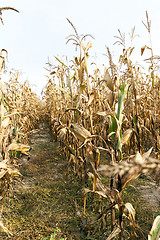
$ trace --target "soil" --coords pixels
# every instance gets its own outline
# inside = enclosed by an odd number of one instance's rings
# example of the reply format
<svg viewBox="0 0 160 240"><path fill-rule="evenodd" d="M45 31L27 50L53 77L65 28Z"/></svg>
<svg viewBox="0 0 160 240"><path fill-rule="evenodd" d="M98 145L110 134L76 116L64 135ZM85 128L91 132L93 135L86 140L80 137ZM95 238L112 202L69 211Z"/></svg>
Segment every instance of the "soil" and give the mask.
<svg viewBox="0 0 160 240"><path fill-rule="evenodd" d="M100 237L88 236L83 227L83 222L85 219L82 215L83 208L82 191L85 186L81 181L71 175L69 176L66 170L67 168L67 162L65 157L59 150L59 144L53 141L48 127L46 123L40 125L38 129L35 129L30 137L30 145L32 149L30 154L30 158L25 157L16 160L23 178L23 179L14 183L13 188L5 199L5 205L2 219L5 226L11 231L13 235L9 236L1 230L0 235L0 239L27 240L49 240L52 235L56 239L78 240L89 239L103 239ZM153 180L145 179L139 179L141 180L136 180L135 185L131 185L125 192L126 197L126 201L132 202L139 214L137 220L142 229L144 224L148 233L154 218L154 213L160 213L160 189ZM134 190L138 187L138 191Z"/></svg>
<svg viewBox="0 0 160 240"><path fill-rule="evenodd" d="M151 178L149 178L148 181L146 181L145 185L142 185L138 188L143 198L149 205L155 213L160 214L160 186L158 185L157 185L156 181L155 181Z"/></svg>

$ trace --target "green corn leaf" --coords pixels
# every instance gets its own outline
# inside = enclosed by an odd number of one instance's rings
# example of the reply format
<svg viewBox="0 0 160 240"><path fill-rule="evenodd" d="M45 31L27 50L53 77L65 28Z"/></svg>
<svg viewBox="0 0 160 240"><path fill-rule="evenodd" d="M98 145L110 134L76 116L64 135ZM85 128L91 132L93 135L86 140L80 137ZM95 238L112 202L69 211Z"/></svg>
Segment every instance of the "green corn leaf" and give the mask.
<svg viewBox="0 0 160 240"><path fill-rule="evenodd" d="M61 63L64 67L68 68L62 61L55 56L56 60Z"/></svg>
<svg viewBox="0 0 160 240"><path fill-rule="evenodd" d="M83 91L86 87L86 85L81 85L81 92L83 92Z"/></svg>
<svg viewBox="0 0 160 240"><path fill-rule="evenodd" d="M126 81L125 80L120 88L119 94L118 97L118 108L117 115L117 119L122 122L122 118L121 114L122 110L122 105L126 95L128 88L125 84Z"/></svg>
<svg viewBox="0 0 160 240"><path fill-rule="evenodd" d="M120 131L118 141L116 147L117 151L119 149L121 149L122 135L122 130L120 128Z"/></svg>
<svg viewBox="0 0 160 240"><path fill-rule="evenodd" d="M118 127L117 122L115 118L116 117L111 117L112 116L110 116L109 120L110 118L109 125L109 133L115 132L116 133ZM115 134L112 134L111 136L113 141L115 142Z"/></svg>

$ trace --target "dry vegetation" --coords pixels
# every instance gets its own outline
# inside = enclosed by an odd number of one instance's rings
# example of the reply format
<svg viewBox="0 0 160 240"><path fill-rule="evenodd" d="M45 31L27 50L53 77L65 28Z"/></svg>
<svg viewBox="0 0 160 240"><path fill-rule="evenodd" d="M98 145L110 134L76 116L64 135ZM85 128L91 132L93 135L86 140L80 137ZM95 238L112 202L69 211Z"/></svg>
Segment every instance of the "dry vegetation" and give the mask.
<svg viewBox="0 0 160 240"><path fill-rule="evenodd" d="M92 178L93 184L92 190L87 187L83 189L84 208L83 215L86 216L86 204L87 196L92 193L94 199L97 198L97 216L87 221L86 225L91 227L95 224L102 227L102 231L108 231L108 240L118 236L118 239L133 239L139 236L143 239L144 235L137 235L140 230L135 221L135 210L132 204L123 200L123 193L130 181L135 179L141 174L153 174L158 182L160 166L159 160L160 154L160 86L158 57L153 55L152 46L143 46L141 49L141 56L147 49L150 53L148 60L149 72L146 74L140 66L136 66L131 60L135 47L125 47L125 35L120 32L116 43L120 44L123 48L122 55L120 55L118 65L114 64L109 48L107 50L109 61L109 66L105 68L103 75L96 65L93 74L88 73L90 68L88 65L89 51L92 46L91 40L86 44L86 39L93 37L90 35L79 35L74 25L67 19L75 33L69 36L67 42L73 42L79 52L79 56L74 58L71 62L71 65L56 57L60 65L54 66L51 62L47 63L48 77L48 82L43 93L43 97L45 101L47 110L46 115L55 139L60 142L61 152L63 152L68 162L68 173L72 172L87 184ZM150 30L151 24L146 12L146 23L144 23L150 37ZM101 155L105 153L105 164L101 165ZM107 176L106 182L102 182L101 173ZM133 28L131 35L133 41L135 35L135 28Z"/></svg>
<svg viewBox="0 0 160 240"><path fill-rule="evenodd" d="M107 50L109 64L102 74L96 64L92 63L95 67L93 74L89 74L90 68L88 64L89 52L92 47L91 40L86 45L86 39L93 37L89 35L79 35L74 25L67 19L75 32L68 37L67 43L73 42L80 54L72 60L70 65L55 57L59 65L55 66L51 63L47 63L48 82L43 92L43 101L40 101L36 94L32 92L28 82L20 84L18 72L11 72L8 83L0 83L0 97L1 117L0 126L1 130L0 141L0 156L1 212L3 212L4 199L13 180L18 179L21 175L18 169L17 157L26 153L31 149L27 142L30 132L44 119L48 121L54 138L60 142L60 150L66 158L67 170L66 174L78 177L84 185L82 195L84 203L83 212L79 211L76 205L79 216L83 222L83 230L87 232L86 239L144 239L146 236L135 221L136 212L134 206L125 198L124 193L131 181L136 179L142 174L154 174L154 178L158 184L160 169L160 98L159 57L153 55L152 45L141 47L141 55L146 51L151 52L148 59L149 73L144 73L141 67L135 65L131 60L135 47L125 47L125 35L120 32L116 43L122 45L123 49L116 66L113 61L109 48ZM7 51L2 49L0 59L0 70L2 75ZM151 25L146 12L146 20L144 24L149 34ZM0 225L5 232L12 235L1 220ZM94 211L87 212L87 203L93 206L94 202ZM135 27L131 35L133 41L135 34ZM97 235L97 231L102 233Z"/></svg>
<svg viewBox="0 0 160 240"><path fill-rule="evenodd" d="M0 180L1 202L1 213L3 213L3 208L4 200L12 183L14 179L17 179L22 176L18 169L18 157L24 155L28 155L28 151L30 150L30 146L28 144L28 137L39 121L40 102L36 94L32 92L28 82L27 81L22 85L18 80L18 73L10 73L10 79L8 83L4 83L0 82L0 106L1 110L0 125ZM8 233L10 232L4 227L2 222L0 222L2 229ZM4 59L1 54L2 59L2 65L3 63ZM1 64L1 70L2 66Z"/></svg>
<svg viewBox="0 0 160 240"><path fill-rule="evenodd" d="M28 141L28 137L30 133L35 127L38 124L40 116L41 108L40 100L36 94L32 92L28 82L27 81L21 84L19 80L19 72L10 72L10 76L8 82L4 83L1 78L2 75L5 68L5 63L8 54L6 50L2 49L0 53L0 187L1 215L0 217L2 218L4 202L9 189L12 185L13 180L21 178L21 174L18 169L18 163L17 158L22 155L28 155L28 150L29 152L31 146L27 145ZM11 235L13 234L3 225L1 218L0 221L0 227L7 233ZM18 12L16 9L9 7L0 8L1 15L3 10L13 10ZM2 17L0 17L1 22L3 23Z"/></svg>

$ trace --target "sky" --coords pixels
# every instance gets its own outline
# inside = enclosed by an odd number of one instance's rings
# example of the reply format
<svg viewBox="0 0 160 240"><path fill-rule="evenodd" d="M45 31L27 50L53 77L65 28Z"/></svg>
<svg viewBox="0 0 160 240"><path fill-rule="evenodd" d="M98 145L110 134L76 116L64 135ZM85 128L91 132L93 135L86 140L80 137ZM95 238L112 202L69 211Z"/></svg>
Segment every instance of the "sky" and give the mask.
<svg viewBox="0 0 160 240"><path fill-rule="evenodd" d="M145 45L149 45L149 37L147 31L142 23L142 19L146 23L146 12L147 10L151 21L152 44L155 55L160 55L160 48L159 44L160 34L160 0L136 0L132 1L126 0L80 0L82 1L71 0L0 0L0 7L8 6L16 8L20 13L12 11L3 11L2 17L5 25L0 24L0 49L6 49L8 52L8 62L6 62L6 67L20 70L22 74L21 78L29 80L33 90L39 94L47 81L46 76L47 72L45 69L48 58L56 64L55 56L61 57L66 55L70 59L77 54L74 47L71 42L66 45L66 37L74 32L71 26L66 19L67 17L74 24L79 34L91 34L95 38L91 40L93 45L90 55L99 67L108 64L107 57L103 55L106 53L106 45L110 48L111 52L115 58L122 49L121 47L113 44L116 40L114 36L118 34L118 28L127 35L135 25L136 33L140 36L135 39L135 45L138 49L137 56L140 55L140 48ZM128 40L128 47L130 45Z"/></svg>

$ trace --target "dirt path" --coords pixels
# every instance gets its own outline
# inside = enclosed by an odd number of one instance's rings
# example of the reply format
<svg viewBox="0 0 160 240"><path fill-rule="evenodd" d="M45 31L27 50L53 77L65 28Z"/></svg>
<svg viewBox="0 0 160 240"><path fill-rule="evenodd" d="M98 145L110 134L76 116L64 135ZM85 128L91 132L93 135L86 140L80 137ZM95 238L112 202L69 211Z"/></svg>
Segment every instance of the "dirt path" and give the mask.
<svg viewBox="0 0 160 240"><path fill-rule="evenodd" d="M13 233L13 237L9 237L4 233L0 231L0 240L50 240L51 235L57 236L52 239L59 240L65 239L69 240L74 239L74 240L95 239L95 238L87 238L85 235L84 228L82 229L82 220L77 213L76 202L82 211L83 205L81 197L83 186L81 182L77 179L73 177L68 178L66 172L67 163L65 158L60 155L58 147L58 143L53 142L48 128L46 124L41 124L39 128L34 130L30 140L30 146L32 147L30 159L24 158L17 160L20 165L19 169L23 176L23 181L14 184L13 189L9 195L5 200L5 204L3 216L4 225ZM137 212L139 211L137 218L138 223L146 226L146 235L150 229L153 218L153 213L160 212L160 188L156 186L153 182L146 179L137 180L136 188L132 186L127 190L126 197L126 201L130 201L135 207ZM86 204L91 206L90 213L92 213L92 200ZM141 202L141 196L145 200ZM149 213L148 209L152 210Z"/></svg>
<svg viewBox="0 0 160 240"><path fill-rule="evenodd" d="M158 214L160 214L160 185L157 184L152 178L148 177L145 181L145 185L142 185L138 187L138 191L139 190L141 194L143 199L149 204L152 209L153 213L154 211L156 216L156 212Z"/></svg>
<svg viewBox="0 0 160 240"><path fill-rule="evenodd" d="M3 215L5 224L14 234L11 238L7 237L5 233L0 233L0 239L26 240L29 239L40 240L45 238L50 239L49 237L54 234L57 235L57 239L67 236L67 239L83 239L83 233L80 232L80 220L76 214L75 203L75 199L81 201L81 189L79 183L72 180L67 181L66 170L66 162L64 158L59 155L58 147L58 143L52 142L48 127L43 124L32 133L30 146L32 147L31 159L24 158L20 160L21 164L20 171L23 176L23 183L16 183L11 194L6 199L4 213Z"/></svg>

